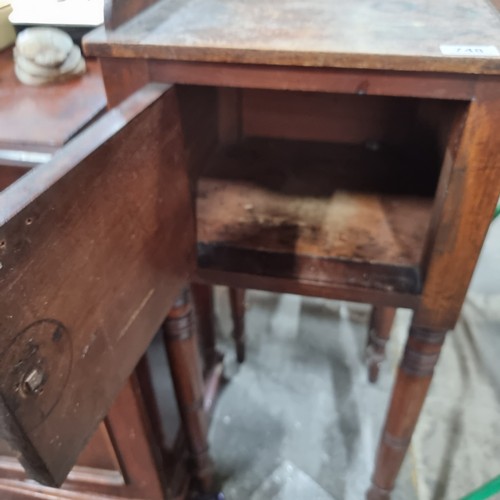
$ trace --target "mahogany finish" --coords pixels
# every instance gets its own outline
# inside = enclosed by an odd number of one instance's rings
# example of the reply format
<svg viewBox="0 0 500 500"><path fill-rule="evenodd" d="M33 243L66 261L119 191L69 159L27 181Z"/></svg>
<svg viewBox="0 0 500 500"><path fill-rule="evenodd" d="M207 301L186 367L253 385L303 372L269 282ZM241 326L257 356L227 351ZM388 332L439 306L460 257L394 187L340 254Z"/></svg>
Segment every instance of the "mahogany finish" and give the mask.
<svg viewBox="0 0 500 500"><path fill-rule="evenodd" d="M86 60L87 70L82 77L58 84L40 87L32 87L21 84L15 76L12 49L7 49L0 52L0 149L52 153L65 144L105 110L106 100L99 63L95 60ZM0 164L2 160L0 151Z"/></svg>
<svg viewBox="0 0 500 500"><path fill-rule="evenodd" d="M179 408L182 418L190 453L193 474L197 481L198 488L203 492L210 492L213 486L213 467L209 452L207 433L208 422L204 407L204 390L194 315L189 292L186 288L178 297L169 313L164 325L165 342L172 374Z"/></svg>
<svg viewBox="0 0 500 500"><path fill-rule="evenodd" d="M500 137L495 130L495 125L500 119L500 92L499 80L491 77L481 77L476 88L476 95L462 121L457 123L447 147L426 248L424 263L427 269L422 298L414 319L416 325L442 330L452 328L457 321L473 271L497 203L500 191L500 167L498 162L500 147Z"/></svg>
<svg viewBox="0 0 500 500"><path fill-rule="evenodd" d="M120 62L112 59L106 59L104 58L99 60L102 73L104 86L106 91L107 103L109 109L118 105L125 99L145 85L150 81L149 76L148 66L144 60L131 61L126 65L120 64Z"/></svg>
<svg viewBox="0 0 500 500"><path fill-rule="evenodd" d="M255 65L195 62L187 61L164 61L152 59L148 61L150 80L155 81L175 82L179 84L188 84L255 89L293 90L313 92L331 92L347 94L420 97L428 98L469 100L473 98L477 75L458 75L450 73L398 72L378 70L371 71L309 67ZM89 44L87 51L93 54L94 48ZM136 58L130 62L142 59Z"/></svg>
<svg viewBox="0 0 500 500"><path fill-rule="evenodd" d="M0 320L7 325L0 346L4 353L18 333L27 359L31 346L21 335L37 320L56 317L71 333L73 358L77 365L51 414L37 428L25 414L13 414L15 385L2 375L0 405L12 442L23 452L36 479L61 481L132 367L138 359L182 287L193 279L195 240L194 214L197 205L199 256L197 279L208 284L227 284L237 289L256 288L369 302L383 308L410 307L415 311L407 347L399 370L379 450L369 499L389 498L425 398L446 332L455 324L500 191L499 142L496 125L500 119L499 57L456 57L442 54L440 44L500 45L500 20L487 0L446 0L436 5L415 0L376 1L244 2L162 0L158 2L124 0L112 3L116 12L113 30L97 29L84 43L88 53L103 57L102 69L110 102L115 104L150 80L176 84L162 95L157 87L142 89L79 139L50 166L36 169L0 195L0 225L3 237L0 299L6 312ZM211 470L207 446L202 371L189 298L182 294L166 322L166 339L187 441L201 489L210 490ZM50 384L36 371L18 375L15 356L3 356L0 370L22 382L22 390L36 392L39 383ZM374 320L381 340L388 334L389 309L381 309ZM51 390L32 398L32 415L41 414ZM44 348L64 338L65 329L57 328L44 335ZM81 413L71 419L71 436L67 417L77 402L84 403ZM60 374L68 357L58 356L54 366ZM51 446L49 436L55 436L60 428L58 453ZM100 351L81 357L92 340ZM321 218L312 208L319 202ZM67 319L64 311L79 311Z"/></svg>
<svg viewBox="0 0 500 500"><path fill-rule="evenodd" d="M26 480L26 474L19 462L10 450L4 449L0 440L0 498L16 500L26 498L54 499L119 497L126 498L163 499L166 491L171 491L171 486L166 484L166 477L161 469L162 464L156 455L157 445L151 433L150 420L145 412L141 389L134 375L126 383L111 407L104 421L99 427L79 457L77 462L60 489L51 488Z"/></svg>
<svg viewBox="0 0 500 500"><path fill-rule="evenodd" d="M59 152L53 160L32 170L0 194L0 292L2 335L0 339L2 358L0 365L0 413L12 445L21 451L21 460L31 475L48 485L61 484L84 446L153 337L180 288L186 281L193 263L194 225L192 215L175 90L164 85L150 85L134 95L90 127Z"/></svg>
<svg viewBox="0 0 500 500"><path fill-rule="evenodd" d="M209 128L217 116L216 92L209 88L184 86L176 88L184 143L184 150L188 171L193 181L204 167L205 158L212 151L216 142L217 130ZM203 355L203 373L204 379L203 408L208 419L209 418L223 378L222 356L216 349L214 324L212 291L211 287L193 284L192 289L195 301ZM144 61L137 60L125 65L114 59L101 59L107 97L110 105L117 104L147 83L149 76L148 68ZM190 442L184 438L192 428L183 421L172 450L164 441L163 452L165 475L170 479L169 490L175 497L184 498L188 494L184 486L191 481L192 467L186 468L186 447ZM155 375L145 357L136 370L140 378L142 390L148 405L148 412L154 423L155 435L160 438L164 432L174 432L169 429L165 430L162 424L158 406L161 398L161 405L169 405L165 399L166 395L154 389L151 377ZM192 181L191 190L196 188Z"/></svg>
<svg viewBox="0 0 500 500"><path fill-rule="evenodd" d="M407 141L412 134L417 133L415 116L422 105L422 101L418 99L372 96L363 96L316 92L309 92L243 89L238 91L241 95L241 115L242 135L306 141L316 141L355 144L362 144L368 141L388 141L392 145Z"/></svg>
<svg viewBox="0 0 500 500"><path fill-rule="evenodd" d="M146 358L143 359L135 373L141 376L140 387L135 374L126 382L105 418L83 451L60 489L51 488L29 481L13 451L0 440L0 498L55 498L116 496L138 498L184 498L188 477L184 462L176 451L165 444L159 454L157 439L151 439L151 429L160 438L164 432L162 423L155 419L156 396L153 388L146 384ZM0 54L0 101L6 101L0 112L0 123L10 125L0 130L7 141L0 144L0 148L10 148L0 153L0 191L25 174L36 162L45 161L62 145L94 121L103 110L106 99L98 61L87 60L88 70L84 77L62 84L34 88L23 85L15 79L10 49ZM7 105L8 97L15 106ZM167 428L167 433L173 433L175 429ZM167 437L160 440L166 443Z"/></svg>

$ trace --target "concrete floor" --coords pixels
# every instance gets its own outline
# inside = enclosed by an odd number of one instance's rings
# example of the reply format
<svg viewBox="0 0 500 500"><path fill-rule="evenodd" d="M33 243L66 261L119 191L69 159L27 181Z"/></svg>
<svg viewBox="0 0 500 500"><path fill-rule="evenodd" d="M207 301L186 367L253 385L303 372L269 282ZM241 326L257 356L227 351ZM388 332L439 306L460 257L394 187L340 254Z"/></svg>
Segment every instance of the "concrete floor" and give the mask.
<svg viewBox="0 0 500 500"><path fill-rule="evenodd" d="M219 398L211 429L211 446L226 498L232 500L361 500L369 483L376 447L386 410L396 367L404 344L411 315L409 311L399 310L388 346L388 358L384 364L377 385L368 384L363 356L370 307L364 305L251 291L247 295L247 335L248 357L244 365L237 367L230 338L231 325L226 291L220 288L217 292L218 327L222 346L226 353L226 372L230 380ZM393 500L455 500L500 473L500 219L492 226L459 323L447 340L417 429L393 495Z"/></svg>

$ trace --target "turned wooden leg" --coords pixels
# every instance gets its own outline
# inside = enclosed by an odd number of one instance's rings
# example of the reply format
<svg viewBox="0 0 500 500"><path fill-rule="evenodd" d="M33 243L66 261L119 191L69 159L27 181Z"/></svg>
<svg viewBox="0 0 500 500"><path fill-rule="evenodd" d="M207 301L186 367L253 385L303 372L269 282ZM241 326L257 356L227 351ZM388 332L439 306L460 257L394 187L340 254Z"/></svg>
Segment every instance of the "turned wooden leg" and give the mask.
<svg viewBox="0 0 500 500"><path fill-rule="evenodd" d="M386 344L389 339L391 330L396 312L396 308L388 307L378 307L374 306L372 310L369 327L366 353L366 357L368 368L369 381L373 383L378 380L380 364L385 358L385 350Z"/></svg>
<svg viewBox="0 0 500 500"><path fill-rule="evenodd" d="M237 288L229 288L230 303L233 322L233 336L235 344L237 359L238 363L243 363L245 359L245 334L244 330L245 308L245 290Z"/></svg>
<svg viewBox="0 0 500 500"><path fill-rule="evenodd" d="M395 481L408 447L429 387L432 379L434 368L437 363L446 332L434 331L416 326L412 326L394 387L391 401L384 429L380 441L371 488L367 493L367 500L389 500Z"/></svg>
<svg viewBox="0 0 500 500"><path fill-rule="evenodd" d="M207 417L204 411L203 380L199 349L194 320L194 316L189 291L186 289L181 293L170 312L164 324L164 338L177 400L184 430L190 454L193 476L198 480L200 491L209 492L213 485L213 469L209 451L207 435L208 428Z"/></svg>
<svg viewBox="0 0 500 500"><path fill-rule="evenodd" d="M216 349L216 344L215 321L213 295L213 288L211 285L199 284L192 284L191 288L193 296L197 318L198 332L200 337L205 369L206 373L221 360L221 356Z"/></svg>

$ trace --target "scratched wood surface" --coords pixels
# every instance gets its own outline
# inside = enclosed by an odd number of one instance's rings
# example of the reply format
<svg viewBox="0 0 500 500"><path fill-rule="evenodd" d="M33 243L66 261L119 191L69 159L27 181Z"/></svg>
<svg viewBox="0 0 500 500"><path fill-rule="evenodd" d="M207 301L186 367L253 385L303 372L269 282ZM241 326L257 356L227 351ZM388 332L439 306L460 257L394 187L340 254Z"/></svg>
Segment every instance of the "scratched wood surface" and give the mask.
<svg viewBox="0 0 500 500"><path fill-rule="evenodd" d="M194 245L194 228L175 88L151 84L139 90L118 107L113 109L58 152L50 162L35 168L0 194L0 431L18 451L30 475L45 484L56 485L61 483L158 329L180 288L189 279Z"/></svg>
<svg viewBox="0 0 500 500"><path fill-rule="evenodd" d="M500 47L500 19L494 6L487 0L441 0L437 2L426 0L309 0L305 2L292 0L271 1L263 0L162 0L114 31L106 31L101 28L89 35L85 42L87 53L92 55L126 57L140 57L179 60L307 66L471 73L500 73L500 57L460 57L443 55L439 45L475 45Z"/></svg>

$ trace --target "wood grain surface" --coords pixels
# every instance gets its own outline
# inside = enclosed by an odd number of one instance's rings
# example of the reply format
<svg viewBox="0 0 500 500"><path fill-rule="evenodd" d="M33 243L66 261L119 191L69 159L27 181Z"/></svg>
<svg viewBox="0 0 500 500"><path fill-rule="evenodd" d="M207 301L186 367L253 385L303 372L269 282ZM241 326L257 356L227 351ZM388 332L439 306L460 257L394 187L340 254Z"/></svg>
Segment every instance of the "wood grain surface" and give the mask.
<svg viewBox="0 0 500 500"><path fill-rule="evenodd" d="M79 132L106 107L106 97L99 64L96 60L87 60L87 71L82 77L62 83L36 87L32 87L21 84L15 76L11 49L0 52L0 148L45 151L51 152L59 148Z"/></svg>
<svg viewBox="0 0 500 500"><path fill-rule="evenodd" d="M89 35L85 42L87 54L101 56L140 57L175 60L327 67L500 74L500 57L466 57L443 55L440 45L495 46L500 50L500 19L496 10L487 0L442 0L435 2L428 0L311 0L304 2L293 0L270 1L263 0L162 0L116 31L108 32L101 28Z"/></svg>
<svg viewBox="0 0 500 500"><path fill-rule="evenodd" d="M421 304L414 317L414 325L444 330L453 328L458 319L465 296L500 194L500 163L499 159L500 139L497 128L500 117L500 94L497 78L485 77L478 88L478 98L472 103L464 120L456 124L456 133L451 135L445 156L435 208L425 252L425 259L429 262Z"/></svg>
<svg viewBox="0 0 500 500"><path fill-rule="evenodd" d="M194 227L176 93L172 87L151 84L142 89L108 113L58 152L50 162L35 168L0 194L0 428L20 454L23 463L32 477L49 485L61 483L156 332L181 287L189 278L194 252Z"/></svg>

